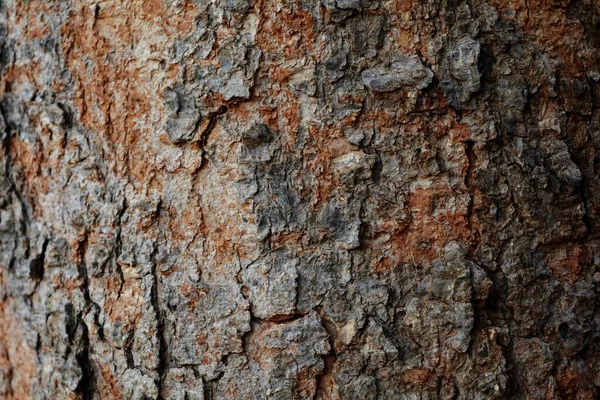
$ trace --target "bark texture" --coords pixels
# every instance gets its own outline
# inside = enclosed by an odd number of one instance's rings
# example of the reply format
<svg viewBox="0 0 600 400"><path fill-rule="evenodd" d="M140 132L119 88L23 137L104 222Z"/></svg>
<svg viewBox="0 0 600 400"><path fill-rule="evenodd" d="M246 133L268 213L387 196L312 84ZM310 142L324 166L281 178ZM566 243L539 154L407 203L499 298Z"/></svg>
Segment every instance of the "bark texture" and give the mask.
<svg viewBox="0 0 600 400"><path fill-rule="evenodd" d="M37 399L597 399L600 395L600 6L597 0L63 0L4 0L0 8L0 399Z"/></svg>

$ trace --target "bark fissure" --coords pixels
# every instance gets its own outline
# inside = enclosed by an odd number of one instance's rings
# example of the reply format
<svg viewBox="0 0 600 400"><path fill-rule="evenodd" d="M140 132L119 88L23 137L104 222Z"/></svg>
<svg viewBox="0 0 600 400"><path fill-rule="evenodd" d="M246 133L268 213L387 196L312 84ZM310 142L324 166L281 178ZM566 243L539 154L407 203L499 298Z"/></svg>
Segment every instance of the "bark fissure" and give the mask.
<svg viewBox="0 0 600 400"><path fill-rule="evenodd" d="M154 309L156 320L156 333L158 340L158 349L157 349L159 361L157 371L157 388L160 399L164 398L163 391L164 380L170 366L169 357L169 350L165 332L166 327L163 316L162 303L159 292L159 288L160 276L157 270L157 263L155 259L155 253L153 252L152 258L154 259L152 267L152 274L153 278L151 292L151 298L152 306Z"/></svg>

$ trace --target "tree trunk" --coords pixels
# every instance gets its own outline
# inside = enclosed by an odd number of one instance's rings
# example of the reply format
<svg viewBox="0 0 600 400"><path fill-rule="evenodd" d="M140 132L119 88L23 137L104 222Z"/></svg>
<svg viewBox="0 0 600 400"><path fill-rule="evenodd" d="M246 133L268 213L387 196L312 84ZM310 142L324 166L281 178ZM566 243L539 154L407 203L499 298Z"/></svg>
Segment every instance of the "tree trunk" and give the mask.
<svg viewBox="0 0 600 400"><path fill-rule="evenodd" d="M591 399L600 399L600 6L597 0L111 0L4 0L0 7L0 399L27 399Z"/></svg>

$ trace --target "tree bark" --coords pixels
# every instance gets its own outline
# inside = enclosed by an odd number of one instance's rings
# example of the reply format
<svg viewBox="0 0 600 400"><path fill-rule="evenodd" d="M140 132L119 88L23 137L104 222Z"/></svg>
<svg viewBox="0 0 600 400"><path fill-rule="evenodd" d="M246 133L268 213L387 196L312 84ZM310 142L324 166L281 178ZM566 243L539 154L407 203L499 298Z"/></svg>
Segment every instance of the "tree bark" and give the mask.
<svg viewBox="0 0 600 400"><path fill-rule="evenodd" d="M600 3L596 0L112 0L5 0L0 8L0 399L600 399Z"/></svg>

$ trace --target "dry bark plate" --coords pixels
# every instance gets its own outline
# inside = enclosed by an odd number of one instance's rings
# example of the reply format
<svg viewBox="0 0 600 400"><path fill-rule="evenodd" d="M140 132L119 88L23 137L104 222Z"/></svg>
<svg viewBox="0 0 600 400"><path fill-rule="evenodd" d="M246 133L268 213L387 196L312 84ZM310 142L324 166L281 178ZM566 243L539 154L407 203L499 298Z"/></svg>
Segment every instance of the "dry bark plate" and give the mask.
<svg viewBox="0 0 600 400"><path fill-rule="evenodd" d="M600 3L596 0L127 0L3 0L0 4L0 399L595 399L600 398Z"/></svg>

